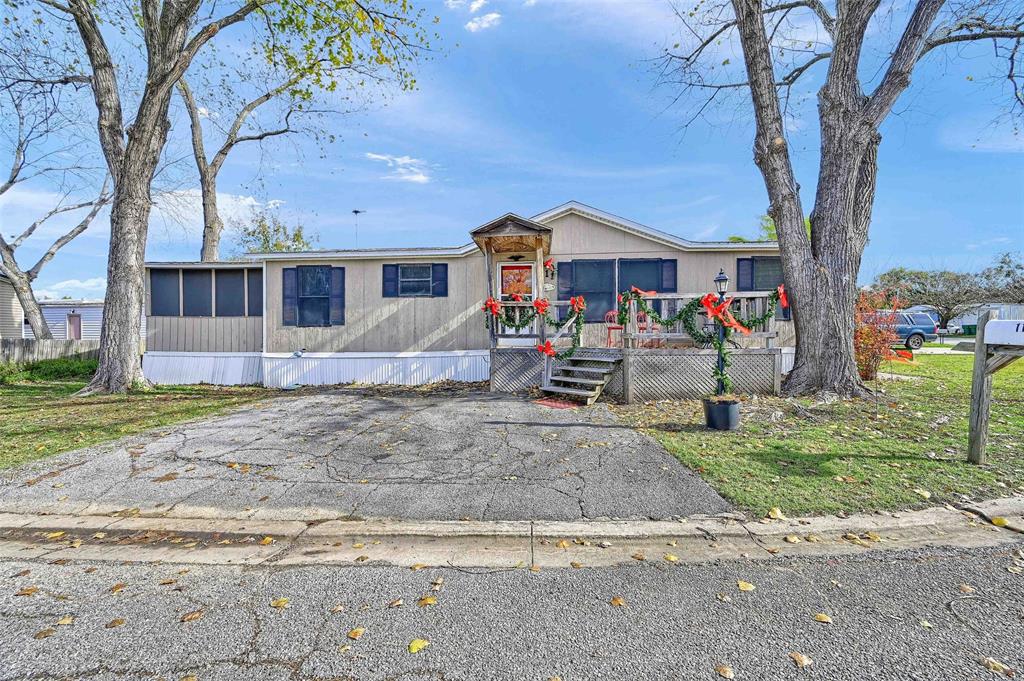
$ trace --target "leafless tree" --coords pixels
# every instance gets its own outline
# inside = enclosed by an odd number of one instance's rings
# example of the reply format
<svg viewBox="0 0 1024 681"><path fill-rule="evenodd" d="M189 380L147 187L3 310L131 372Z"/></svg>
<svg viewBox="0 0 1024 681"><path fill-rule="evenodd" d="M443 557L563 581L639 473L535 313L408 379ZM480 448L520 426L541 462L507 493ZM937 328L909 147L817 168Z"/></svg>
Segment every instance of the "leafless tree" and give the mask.
<svg viewBox="0 0 1024 681"><path fill-rule="evenodd" d="M60 195L52 209L16 233L3 234L8 225L0 225L0 271L9 279L36 339L52 339L52 334L42 314L32 286L43 267L64 247L87 229L110 198L107 180L97 194L93 181L97 169L91 162L95 146L81 134L88 128L81 121L81 90L88 90L88 80L56 66L61 62L50 46L30 29L23 31L17 25L0 37L0 117L5 123L0 148L10 159L9 171L0 181L0 197L26 183L45 187ZM79 222L56 238L31 267L22 268L15 257L15 251L49 221L59 216L87 211ZM94 192L86 201L74 201L71 196Z"/></svg>
<svg viewBox="0 0 1024 681"><path fill-rule="evenodd" d="M660 82L674 88L678 101L692 106L685 119L691 123L734 94L753 107L755 124L754 159L763 177L769 198L768 212L777 228L785 280L793 301L797 341L796 363L783 388L792 395L826 391L855 396L866 392L856 369L853 345L854 313L859 269L868 234L876 188L879 129L909 85L916 66L940 53L954 59L972 43L987 42L1009 94L1011 112L1018 115L1024 107L1021 43L1024 38L1024 6L1017 0L914 0L907 9L890 3L880 12L881 0L768 0L735 0L711 3L700 1L692 8L675 8L685 39L666 51L660 62ZM786 128L788 107L799 105L807 75L827 67L824 82L816 92L821 142L816 191L808 236ZM730 46L742 52L743 70L730 66Z"/></svg>
<svg viewBox="0 0 1024 681"><path fill-rule="evenodd" d="M308 59L309 49L329 37L328 58L343 60L350 50L375 52L401 70L425 38L416 21L420 17L402 0L355 0L344 3L295 3L276 0L234 0L230 2L195 0L142 0L136 7L116 0L37 0L36 8L46 9L40 20L51 23L57 36L71 34L86 57L82 69L89 78L96 108L99 140L113 184L106 293L98 371L82 393L119 392L146 385L141 366L139 347L144 295L145 250L152 204L151 185L171 128L168 113L175 87L201 51L219 35L233 27L247 27L255 33L248 37L265 46L265 53L300 70L315 68ZM134 41L145 56L145 71L133 82L118 82L125 72L115 60L110 41ZM126 103L134 108L126 118Z"/></svg>

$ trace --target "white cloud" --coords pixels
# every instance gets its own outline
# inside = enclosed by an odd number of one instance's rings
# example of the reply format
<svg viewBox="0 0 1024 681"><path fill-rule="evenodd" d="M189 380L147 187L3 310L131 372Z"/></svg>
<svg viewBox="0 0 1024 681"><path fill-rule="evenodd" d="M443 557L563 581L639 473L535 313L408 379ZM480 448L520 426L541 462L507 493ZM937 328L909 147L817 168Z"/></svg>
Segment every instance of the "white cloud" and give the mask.
<svg viewBox="0 0 1024 681"><path fill-rule="evenodd" d="M522 3L524 7L530 7L534 6L537 2L537 0L526 0Z"/></svg>
<svg viewBox="0 0 1024 681"><path fill-rule="evenodd" d="M488 0L473 0L470 4L469 9L471 13L475 13L488 4Z"/></svg>
<svg viewBox="0 0 1024 681"><path fill-rule="evenodd" d="M445 0L445 4L448 9L458 9L466 4L467 0Z"/></svg>
<svg viewBox="0 0 1024 681"><path fill-rule="evenodd" d="M382 179L394 180L419 184L425 184L431 181L428 164L423 160L404 155L400 156L367 152L365 155L368 160L383 162L391 169L388 175L383 176Z"/></svg>
<svg viewBox="0 0 1024 681"><path fill-rule="evenodd" d="M106 279L102 277L96 277L83 280L77 279L69 279L42 286L35 287L36 296L41 299L59 299L67 297L75 299L102 299L106 288Z"/></svg>
<svg viewBox="0 0 1024 681"><path fill-rule="evenodd" d="M493 12L473 18L465 24L465 29L473 33L488 29L498 25L501 20L501 14L497 12Z"/></svg>

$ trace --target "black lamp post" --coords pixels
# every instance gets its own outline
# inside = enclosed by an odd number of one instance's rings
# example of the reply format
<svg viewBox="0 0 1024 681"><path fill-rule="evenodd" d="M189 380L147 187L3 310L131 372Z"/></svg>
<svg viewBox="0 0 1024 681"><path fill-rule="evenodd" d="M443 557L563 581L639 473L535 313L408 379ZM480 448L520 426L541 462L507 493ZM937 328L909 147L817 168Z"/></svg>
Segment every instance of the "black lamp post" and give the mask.
<svg viewBox="0 0 1024 681"><path fill-rule="evenodd" d="M723 395L725 392L725 384L723 378L725 367L724 347L725 335L725 328L720 319L717 324L718 344L718 358L717 362L719 378L717 382L717 386L716 395ZM725 301L725 297L728 290L729 278L721 268L719 274L714 278L714 282L716 290L719 295L719 306Z"/></svg>

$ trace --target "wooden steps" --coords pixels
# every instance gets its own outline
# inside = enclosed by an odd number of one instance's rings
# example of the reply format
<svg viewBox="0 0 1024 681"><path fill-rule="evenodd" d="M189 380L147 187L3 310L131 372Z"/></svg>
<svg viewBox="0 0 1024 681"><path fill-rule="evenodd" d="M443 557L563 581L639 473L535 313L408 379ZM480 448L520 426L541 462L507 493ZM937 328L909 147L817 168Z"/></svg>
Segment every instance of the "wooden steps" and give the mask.
<svg viewBox="0 0 1024 681"><path fill-rule="evenodd" d="M542 390L548 394L565 396L577 399L590 406L597 400L621 361L618 357L599 355L580 354L568 358L564 364L553 366Z"/></svg>

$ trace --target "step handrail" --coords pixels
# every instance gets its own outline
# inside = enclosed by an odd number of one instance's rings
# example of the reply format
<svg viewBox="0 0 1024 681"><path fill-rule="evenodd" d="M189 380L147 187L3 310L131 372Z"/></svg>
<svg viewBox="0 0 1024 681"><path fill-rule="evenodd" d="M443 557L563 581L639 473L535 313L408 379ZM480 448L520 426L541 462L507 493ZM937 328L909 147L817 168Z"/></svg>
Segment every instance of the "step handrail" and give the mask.
<svg viewBox="0 0 1024 681"><path fill-rule="evenodd" d="M549 340L553 343L552 344L564 336L569 329L575 326L579 312L573 312L564 323ZM550 355L544 354L544 365L542 377L542 388L547 388L551 386L551 380L554 364L553 359ZM544 340L542 335L542 341Z"/></svg>

